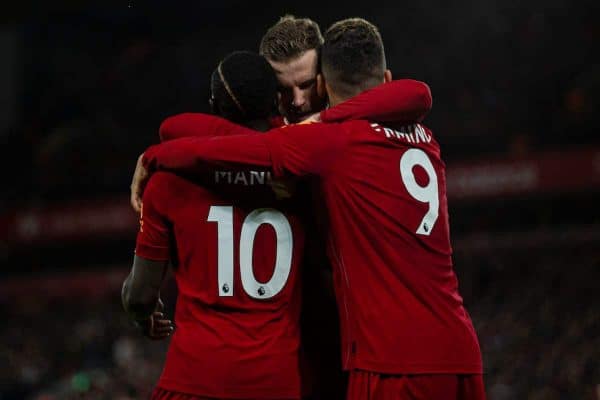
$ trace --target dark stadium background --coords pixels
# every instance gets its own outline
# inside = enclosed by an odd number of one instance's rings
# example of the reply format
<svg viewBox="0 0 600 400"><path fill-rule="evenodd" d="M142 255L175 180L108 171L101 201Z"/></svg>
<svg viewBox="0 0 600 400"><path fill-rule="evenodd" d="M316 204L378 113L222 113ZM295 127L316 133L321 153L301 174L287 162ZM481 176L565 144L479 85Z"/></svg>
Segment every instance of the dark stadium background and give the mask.
<svg viewBox="0 0 600 400"><path fill-rule="evenodd" d="M456 269L464 298L475 323L482 346L489 399L600 400L600 113L599 7L596 1L540 0L519 2L491 1L342 2L267 3L227 0L218 2L121 1L94 6L86 2L28 2L3 10L0 34L0 129L2 194L0 198L0 344L0 399L121 399L146 398L160 372L166 344L141 339L120 310L119 288L131 264L137 220L128 203L128 189L136 158L146 146L157 141L157 128L163 118L181 111L208 111L208 76L218 61L231 50L256 50L263 31L285 13L312 17L324 28L338 19L360 15L379 26L385 42L389 66L396 76L425 80L433 91L433 109L426 121L436 134L447 163L449 204Z"/></svg>

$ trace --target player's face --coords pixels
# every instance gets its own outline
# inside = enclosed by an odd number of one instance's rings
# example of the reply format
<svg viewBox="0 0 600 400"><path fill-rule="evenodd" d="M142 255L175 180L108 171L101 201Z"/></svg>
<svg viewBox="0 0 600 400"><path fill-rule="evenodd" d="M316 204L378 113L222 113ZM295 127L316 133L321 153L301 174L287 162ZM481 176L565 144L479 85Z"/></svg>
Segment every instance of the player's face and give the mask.
<svg viewBox="0 0 600 400"><path fill-rule="evenodd" d="M324 99L318 96L316 85L316 78L318 70L318 57L316 49L312 49L305 52L299 57L293 60L286 62L277 62L269 60L276 73L279 84L279 92L280 96L279 107L281 114L287 118L289 122L295 123L307 116L322 109L324 105Z"/></svg>

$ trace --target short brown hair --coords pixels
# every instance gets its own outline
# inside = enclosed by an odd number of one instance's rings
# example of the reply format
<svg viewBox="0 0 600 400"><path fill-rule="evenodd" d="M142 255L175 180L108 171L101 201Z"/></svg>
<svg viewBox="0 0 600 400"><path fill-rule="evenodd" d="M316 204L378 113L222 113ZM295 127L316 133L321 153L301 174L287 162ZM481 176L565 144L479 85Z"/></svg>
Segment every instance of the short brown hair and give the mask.
<svg viewBox="0 0 600 400"><path fill-rule="evenodd" d="M336 93L350 97L381 83L386 69L386 63L383 42L377 27L362 18L351 18L334 23L325 33L325 40L321 50L321 57L322 69L325 79Z"/></svg>
<svg viewBox="0 0 600 400"><path fill-rule="evenodd" d="M306 51L314 49L318 51L323 43L323 37L317 23L311 19L305 18L296 18L292 15L286 15L270 28L263 37L260 44L259 53L268 59L276 62L289 61L299 57Z"/></svg>

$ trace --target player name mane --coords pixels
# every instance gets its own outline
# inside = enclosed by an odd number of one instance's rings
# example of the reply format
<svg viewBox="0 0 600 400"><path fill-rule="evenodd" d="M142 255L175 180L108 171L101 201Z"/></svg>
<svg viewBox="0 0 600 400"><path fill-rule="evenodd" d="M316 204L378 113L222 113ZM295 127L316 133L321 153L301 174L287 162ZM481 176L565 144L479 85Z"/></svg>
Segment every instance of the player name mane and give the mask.
<svg viewBox="0 0 600 400"><path fill-rule="evenodd" d="M382 126L376 123L372 123L371 126L376 132L383 132L387 138L401 139L409 143L431 143L431 135L428 135L424 128L418 124L413 124L405 126L397 130Z"/></svg>
<svg viewBox="0 0 600 400"><path fill-rule="evenodd" d="M264 185L271 182L271 172L267 171L215 171L215 183L239 185L249 186L250 185Z"/></svg>

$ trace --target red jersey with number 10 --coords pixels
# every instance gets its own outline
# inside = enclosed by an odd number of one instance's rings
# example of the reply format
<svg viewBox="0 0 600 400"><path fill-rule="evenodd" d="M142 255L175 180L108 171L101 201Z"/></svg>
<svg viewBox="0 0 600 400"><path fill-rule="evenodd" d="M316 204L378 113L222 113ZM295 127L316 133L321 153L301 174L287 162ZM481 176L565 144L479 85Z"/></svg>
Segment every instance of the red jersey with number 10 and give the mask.
<svg viewBox="0 0 600 400"><path fill-rule="evenodd" d="M148 260L175 260L174 273L178 288L175 322L177 327L172 338L158 387L172 391L213 398L301 398L303 385L301 373L299 320L301 293L299 269L304 245L303 228L293 206L273 202L267 172L255 171L233 172L224 170L211 175L215 188L226 188L233 196L216 195L213 191L170 173L158 173L152 176L144 192L141 225L137 240L136 254ZM232 191L235 186L254 186L253 196L244 195L242 202Z"/></svg>

